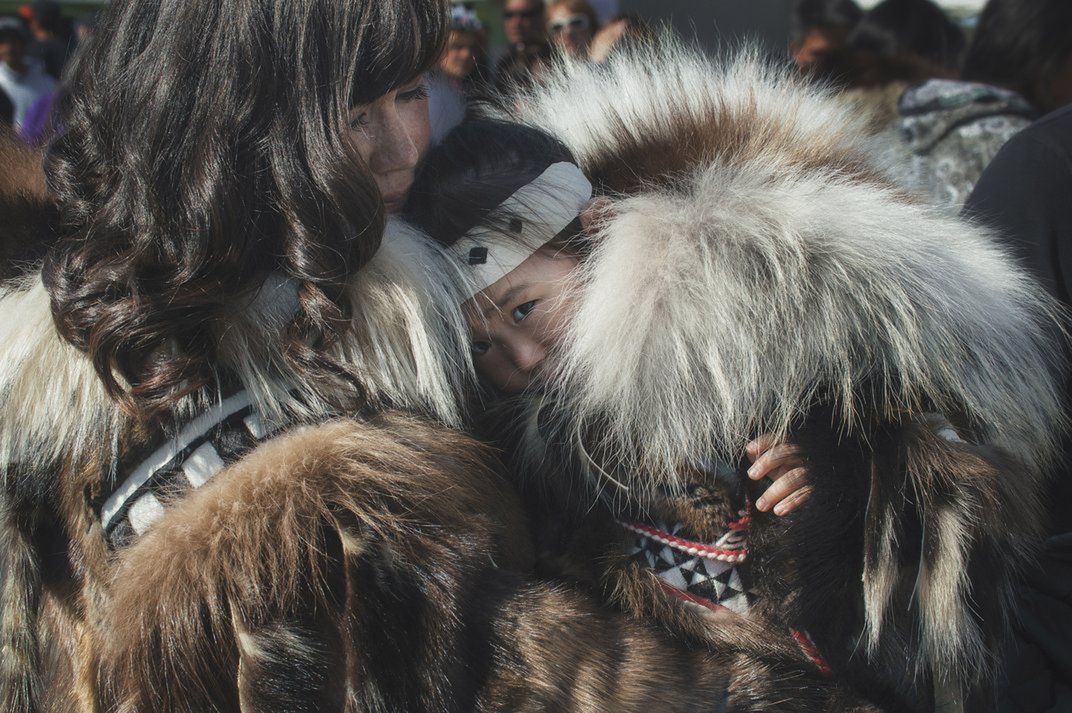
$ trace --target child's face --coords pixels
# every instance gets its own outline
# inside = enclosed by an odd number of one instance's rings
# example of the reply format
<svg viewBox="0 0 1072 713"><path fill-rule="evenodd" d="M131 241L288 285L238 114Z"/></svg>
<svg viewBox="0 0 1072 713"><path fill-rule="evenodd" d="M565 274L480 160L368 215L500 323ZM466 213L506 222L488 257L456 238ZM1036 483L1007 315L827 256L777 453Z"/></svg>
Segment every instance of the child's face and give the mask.
<svg viewBox="0 0 1072 713"><path fill-rule="evenodd" d="M560 337L571 316L571 302L569 298L569 275L579 263L575 256L545 246L534 253L512 271L465 303L463 309L471 332L474 363L479 374L504 393L518 393L542 380L542 371L549 352Z"/></svg>

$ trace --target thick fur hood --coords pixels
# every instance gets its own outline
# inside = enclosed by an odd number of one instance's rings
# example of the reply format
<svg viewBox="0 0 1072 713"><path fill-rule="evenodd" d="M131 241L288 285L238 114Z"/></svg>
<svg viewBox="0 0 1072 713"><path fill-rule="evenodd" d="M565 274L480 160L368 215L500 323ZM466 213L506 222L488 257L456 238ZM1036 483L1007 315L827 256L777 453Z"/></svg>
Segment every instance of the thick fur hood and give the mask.
<svg viewBox="0 0 1072 713"><path fill-rule="evenodd" d="M558 378L576 428L598 423L610 453L652 482L674 482L677 467L718 455L735 462L744 442L762 432L786 434L804 411L820 403L834 408L846 433L905 412L943 412L975 439L1003 447L1034 473L1052 456L1055 432L1062 420L1053 356L1058 352L1045 336L1055 313L1040 289L977 227L919 204L890 180L861 124L825 92L747 54L721 64L670 44L618 54L606 66L560 65L543 88L519 100L518 118L552 133L567 144L591 178L611 196L613 203L579 279L574 327L564 336Z"/></svg>
<svg viewBox="0 0 1072 713"><path fill-rule="evenodd" d="M336 356L357 367L372 404L391 405L430 415L447 423L458 423L460 397L470 369L464 357L467 338L460 316L441 307L462 302L445 261L443 269L434 269L441 256L434 243L403 225L392 223L376 256L354 278L350 293L353 326L336 347ZM0 460L6 473L16 463L22 472L35 472L94 447L115 446L117 435L123 431L126 418L106 394L88 358L61 339L52 321L48 295L37 271L4 285L0 293L0 362ZM291 317L296 288L293 282L279 277L268 280L247 305L237 306L227 329L220 336L222 361L254 395L257 409L268 416L313 419L332 413L332 402L317 387L296 377L285 365L278 336ZM215 395L203 394L180 405L178 418L202 408Z"/></svg>

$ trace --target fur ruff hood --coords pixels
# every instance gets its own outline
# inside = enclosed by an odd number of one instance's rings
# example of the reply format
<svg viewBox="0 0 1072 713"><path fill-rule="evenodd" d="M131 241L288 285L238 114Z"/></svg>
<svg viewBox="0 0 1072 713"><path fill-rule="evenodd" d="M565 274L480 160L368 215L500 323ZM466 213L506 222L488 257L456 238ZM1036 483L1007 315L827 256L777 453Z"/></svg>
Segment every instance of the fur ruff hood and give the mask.
<svg viewBox="0 0 1072 713"><path fill-rule="evenodd" d="M462 290L455 283L437 245L401 223L391 222L376 256L354 276L351 290L352 326L336 346L334 355L359 370L367 402L355 404L354 411L369 406L388 405L430 415L448 424L458 424L461 392L469 382L470 365L464 357L468 340L460 315L441 306L460 303ZM88 358L61 339L52 321L49 298L38 271L0 287L0 342L0 458L6 478L15 465L23 473L39 472L94 448L97 453L117 453L119 436L129 424L126 416L107 395ZM220 338L221 365L233 371L253 396L255 408L270 419L315 420L337 411L320 387L297 377L286 367L278 337L291 317L296 288L291 280L272 275L246 305L238 307ZM200 411L219 395L208 392L183 400L175 415L180 421Z"/></svg>
<svg viewBox="0 0 1072 713"><path fill-rule="evenodd" d="M668 43L615 54L606 65L559 65L542 88L520 98L517 118L552 133L569 147L593 182L612 198L611 208L579 275L576 316L563 340L556 379L570 427L582 433L598 422L602 451L644 477L640 490L659 482L674 484L678 466L718 455L734 463L744 443L763 431L783 436L809 407L822 403L836 410L839 430L866 435L867 425L906 413L942 412L975 440L1001 446L1036 476L1052 457L1062 417L1051 332L1057 313L1042 291L978 226L946 216L918 202L894 183L863 125L823 89L803 82L747 52L721 63Z"/></svg>

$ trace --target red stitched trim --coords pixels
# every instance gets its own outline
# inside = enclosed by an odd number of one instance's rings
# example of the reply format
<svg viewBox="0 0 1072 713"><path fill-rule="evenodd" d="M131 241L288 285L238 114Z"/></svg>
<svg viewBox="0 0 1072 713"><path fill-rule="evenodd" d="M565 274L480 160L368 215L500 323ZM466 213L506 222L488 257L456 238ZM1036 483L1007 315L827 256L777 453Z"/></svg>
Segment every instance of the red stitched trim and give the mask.
<svg viewBox="0 0 1072 713"><path fill-rule="evenodd" d="M747 554L747 548L736 549L724 548L717 548L679 538L652 527L642 524L618 521L621 526L636 533L641 534L674 548L690 554L718 559L723 561L736 562L744 561Z"/></svg>
<svg viewBox="0 0 1072 713"><path fill-rule="evenodd" d="M667 583L656 575L657 581L668 594L685 601L705 608L714 611L726 611L735 613L729 608L714 602L709 599L680 590Z"/></svg>
<svg viewBox="0 0 1072 713"><path fill-rule="evenodd" d="M742 530L747 529L751 522L751 516L752 504L749 498L746 497L744 510L740 518L728 524L728 529L737 530Z"/></svg>
<svg viewBox="0 0 1072 713"><path fill-rule="evenodd" d="M801 630L795 629L790 629L791 633L803 652L824 676L830 676L834 673L831 668L807 633Z"/></svg>
<svg viewBox="0 0 1072 713"><path fill-rule="evenodd" d="M744 514L739 519L729 523L726 528L733 530L743 530L747 529L751 522L751 514Z"/></svg>

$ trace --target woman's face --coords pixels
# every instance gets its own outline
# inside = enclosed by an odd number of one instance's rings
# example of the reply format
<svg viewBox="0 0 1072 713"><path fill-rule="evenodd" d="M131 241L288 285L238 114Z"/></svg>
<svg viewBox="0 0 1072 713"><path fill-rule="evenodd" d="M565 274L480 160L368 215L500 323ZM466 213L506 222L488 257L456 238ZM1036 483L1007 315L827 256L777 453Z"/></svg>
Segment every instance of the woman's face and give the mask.
<svg viewBox="0 0 1072 713"><path fill-rule="evenodd" d="M472 336L472 348L474 363L479 374L504 393L518 393L542 380L542 371L549 353L558 341L570 318L572 305L569 295L569 275L579 263L575 256L554 250L545 246L534 253L511 272L475 296L462 306Z"/></svg>
<svg viewBox="0 0 1072 713"><path fill-rule="evenodd" d="M564 6L560 5L552 8L548 16L548 36L563 49L570 56L581 59L587 58L594 30L587 16L583 14L574 14Z"/></svg>
<svg viewBox="0 0 1072 713"><path fill-rule="evenodd" d="M369 103L353 106L349 113L349 134L359 152L375 179L388 213L395 213L401 210L414 177L415 167L428 149L431 133L428 113L427 90L423 76L407 84L387 93Z"/></svg>
<svg viewBox="0 0 1072 713"><path fill-rule="evenodd" d="M471 74L476 69L478 42L478 38L474 33L456 30L452 30L448 40L446 50L440 63L440 68L443 73L457 79L463 79Z"/></svg>

